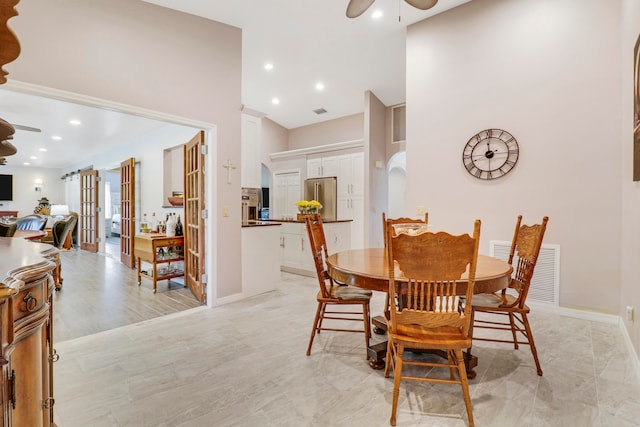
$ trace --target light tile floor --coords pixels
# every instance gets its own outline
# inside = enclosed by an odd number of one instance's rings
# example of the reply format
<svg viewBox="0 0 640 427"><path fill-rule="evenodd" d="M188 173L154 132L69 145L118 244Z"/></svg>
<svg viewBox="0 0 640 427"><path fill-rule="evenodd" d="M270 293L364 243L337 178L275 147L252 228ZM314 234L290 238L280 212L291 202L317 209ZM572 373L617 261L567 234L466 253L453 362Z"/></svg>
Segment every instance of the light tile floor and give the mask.
<svg viewBox="0 0 640 427"><path fill-rule="evenodd" d="M393 378L385 379L382 371L372 370L365 361L364 339L358 334L324 332L316 337L310 358L305 353L315 308L316 279L282 273L282 281L277 290L218 308L200 307L56 344L60 359L55 365L55 419L59 427L97 426L389 426ZM640 425L640 385L618 326L535 312L531 320L545 376L538 377L527 345L516 351L507 344L474 343L474 352L479 358L478 374L470 386L476 426L580 426L619 427ZM402 382L397 426L467 426L467 420L460 388L456 385ZM373 314L382 312L383 296L376 294L372 302Z"/></svg>

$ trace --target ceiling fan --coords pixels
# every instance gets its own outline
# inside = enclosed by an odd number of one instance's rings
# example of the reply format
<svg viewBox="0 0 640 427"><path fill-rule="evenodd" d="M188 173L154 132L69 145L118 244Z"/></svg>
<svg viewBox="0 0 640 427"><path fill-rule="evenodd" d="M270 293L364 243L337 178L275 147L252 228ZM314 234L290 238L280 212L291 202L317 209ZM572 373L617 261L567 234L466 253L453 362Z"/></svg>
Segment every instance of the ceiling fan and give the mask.
<svg viewBox="0 0 640 427"><path fill-rule="evenodd" d="M347 7L346 16L349 18L356 18L362 14L373 4L375 0L350 0ZM436 5L438 0L405 0L405 2L414 7L422 10L426 10L431 8Z"/></svg>
<svg viewBox="0 0 640 427"><path fill-rule="evenodd" d="M16 130L20 130L34 132L38 132L38 133L42 132L41 129L33 127L12 123L12 125Z"/></svg>

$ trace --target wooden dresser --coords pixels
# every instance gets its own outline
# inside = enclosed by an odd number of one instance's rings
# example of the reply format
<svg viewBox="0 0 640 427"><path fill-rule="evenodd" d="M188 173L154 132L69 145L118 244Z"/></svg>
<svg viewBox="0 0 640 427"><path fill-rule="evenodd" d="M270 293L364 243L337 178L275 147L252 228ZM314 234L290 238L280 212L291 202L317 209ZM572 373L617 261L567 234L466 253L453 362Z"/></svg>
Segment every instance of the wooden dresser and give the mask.
<svg viewBox="0 0 640 427"><path fill-rule="evenodd" d="M1 426L11 426L48 427L53 426L53 362L57 360L58 356L53 348L52 295L54 287L53 274L59 263L59 251L50 245L32 242L21 238L0 237L0 256L2 263L0 274L0 359L1 381L0 390Z"/></svg>

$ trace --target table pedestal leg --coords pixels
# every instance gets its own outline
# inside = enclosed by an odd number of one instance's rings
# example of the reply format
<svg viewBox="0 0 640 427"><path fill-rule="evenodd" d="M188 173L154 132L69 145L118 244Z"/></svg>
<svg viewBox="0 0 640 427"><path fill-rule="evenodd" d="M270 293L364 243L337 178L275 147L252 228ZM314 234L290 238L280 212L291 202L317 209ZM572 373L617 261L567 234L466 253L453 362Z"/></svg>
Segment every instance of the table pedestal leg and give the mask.
<svg viewBox="0 0 640 427"><path fill-rule="evenodd" d="M467 375L468 379L474 379L477 375L474 369L478 364L478 361L477 356L475 356L465 351L463 351L463 356L466 368Z"/></svg>
<svg viewBox="0 0 640 427"><path fill-rule="evenodd" d="M372 321L373 329L374 333L381 335L387 332L387 323L385 317L381 315L373 317Z"/></svg>
<svg viewBox="0 0 640 427"><path fill-rule="evenodd" d="M369 360L369 364L372 369L383 369L385 366L385 360L387 349L387 340L374 345L370 345L367 351L368 356Z"/></svg>

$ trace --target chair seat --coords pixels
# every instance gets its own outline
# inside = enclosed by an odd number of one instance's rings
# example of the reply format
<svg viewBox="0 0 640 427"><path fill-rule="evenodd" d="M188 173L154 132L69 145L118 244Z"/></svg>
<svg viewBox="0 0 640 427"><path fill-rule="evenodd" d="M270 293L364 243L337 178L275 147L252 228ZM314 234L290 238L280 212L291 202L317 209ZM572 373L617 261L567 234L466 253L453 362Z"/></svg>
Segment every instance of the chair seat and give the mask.
<svg viewBox="0 0 640 427"><path fill-rule="evenodd" d="M372 295L372 291L352 286L332 286L329 288L330 294L330 299L345 301L370 301ZM317 295L318 300L322 300L324 299L321 291L319 291Z"/></svg>
<svg viewBox="0 0 640 427"><path fill-rule="evenodd" d="M509 294L501 295L503 294L478 294L473 296L472 303L473 310L486 310L505 309L521 311L528 313L530 310L526 303L523 308L513 307L516 301L516 297Z"/></svg>
<svg viewBox="0 0 640 427"><path fill-rule="evenodd" d="M419 325L397 325L397 331L389 332L389 337L398 342L403 342L408 348L425 349L443 349L443 343L446 343L446 348L453 349L463 349L468 348L471 343L471 338L464 336L459 328L450 326L445 326L434 328L425 328Z"/></svg>

